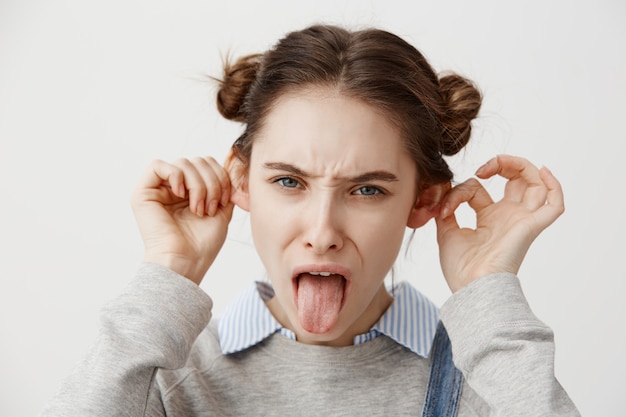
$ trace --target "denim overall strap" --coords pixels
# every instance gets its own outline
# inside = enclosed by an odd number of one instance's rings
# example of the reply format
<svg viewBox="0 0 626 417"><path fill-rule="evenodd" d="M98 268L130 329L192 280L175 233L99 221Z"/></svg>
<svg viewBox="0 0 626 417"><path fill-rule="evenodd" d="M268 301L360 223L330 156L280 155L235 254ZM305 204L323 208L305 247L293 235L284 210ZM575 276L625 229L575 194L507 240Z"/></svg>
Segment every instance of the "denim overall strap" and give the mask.
<svg viewBox="0 0 626 417"><path fill-rule="evenodd" d="M463 374L453 365L452 356L451 344L443 324L439 322L431 351L431 368L422 417L453 417L457 416L463 384Z"/></svg>

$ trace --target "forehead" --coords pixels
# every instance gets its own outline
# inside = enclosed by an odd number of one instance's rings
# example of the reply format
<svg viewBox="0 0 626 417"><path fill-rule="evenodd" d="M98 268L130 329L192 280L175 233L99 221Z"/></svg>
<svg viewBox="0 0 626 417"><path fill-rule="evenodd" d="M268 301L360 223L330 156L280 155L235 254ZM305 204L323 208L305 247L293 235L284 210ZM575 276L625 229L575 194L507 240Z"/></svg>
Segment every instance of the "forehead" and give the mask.
<svg viewBox="0 0 626 417"><path fill-rule="evenodd" d="M335 90L318 88L284 95L278 99L269 113L255 141L252 154L253 162L284 161L339 175L343 170L364 171L375 169L396 170L412 163L403 143L400 133L391 121L375 108L362 101L342 94Z"/></svg>

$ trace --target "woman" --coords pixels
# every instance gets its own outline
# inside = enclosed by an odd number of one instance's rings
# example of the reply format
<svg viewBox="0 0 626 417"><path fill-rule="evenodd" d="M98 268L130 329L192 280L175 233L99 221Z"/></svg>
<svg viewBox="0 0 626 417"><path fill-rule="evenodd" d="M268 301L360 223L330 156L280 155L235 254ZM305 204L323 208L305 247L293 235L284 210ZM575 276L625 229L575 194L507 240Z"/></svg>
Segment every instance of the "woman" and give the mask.
<svg viewBox="0 0 626 417"><path fill-rule="evenodd" d="M475 173L483 179L498 175L508 178L504 198L496 203L475 179L451 188L452 173L442 156L456 154L470 140L471 122L480 108L481 96L470 82L452 73L439 79L420 53L398 37L378 29L351 32L332 26L316 26L288 34L272 50L226 65L217 104L222 115L246 124L223 167L211 158L152 163L133 195L133 207L145 244L145 260L127 291L104 309L102 334L91 352L43 415L182 415L186 416L265 415L578 415L574 406L553 375L553 333L530 312L515 276L532 241L563 212L563 197L559 183L546 168L538 169L525 159L498 155ZM232 304L218 321L211 321L211 300L198 286L223 245L234 204L249 212L254 242L272 284L257 283ZM453 294L440 311L417 291L404 283L388 292L383 282L399 252L406 227L418 228L434 217L436 221L443 273ZM453 213L462 202L468 202L477 215L477 230L460 229Z"/></svg>

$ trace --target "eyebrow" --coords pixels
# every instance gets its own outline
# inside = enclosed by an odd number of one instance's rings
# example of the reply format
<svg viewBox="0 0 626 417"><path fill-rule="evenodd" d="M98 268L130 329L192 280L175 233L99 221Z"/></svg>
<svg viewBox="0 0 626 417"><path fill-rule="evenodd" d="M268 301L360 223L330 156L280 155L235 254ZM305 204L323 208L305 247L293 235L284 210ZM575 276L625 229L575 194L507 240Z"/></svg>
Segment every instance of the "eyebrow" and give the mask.
<svg viewBox="0 0 626 417"><path fill-rule="evenodd" d="M374 181L394 182L398 181L398 177L391 172L380 170L362 173L354 177L349 177L348 180L354 183L360 183ZM307 177L312 177L312 175L293 165L287 163L277 162L267 162L263 166L268 169L276 170L288 172L298 176Z"/></svg>

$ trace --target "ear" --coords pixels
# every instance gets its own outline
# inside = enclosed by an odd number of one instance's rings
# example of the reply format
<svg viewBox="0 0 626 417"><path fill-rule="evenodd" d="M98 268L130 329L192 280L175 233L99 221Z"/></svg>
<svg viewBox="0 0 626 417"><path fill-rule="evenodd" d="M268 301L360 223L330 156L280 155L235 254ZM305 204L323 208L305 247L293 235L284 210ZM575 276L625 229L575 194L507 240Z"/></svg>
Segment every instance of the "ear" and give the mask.
<svg viewBox="0 0 626 417"><path fill-rule="evenodd" d="M224 167L230 178L232 188L231 195L231 201L240 208L249 212L248 172L247 171L247 167L235 153L231 147L224 163Z"/></svg>
<svg viewBox="0 0 626 417"><path fill-rule="evenodd" d="M430 186L423 190L421 192L409 216L407 224L408 227L415 229L420 227L427 223L430 219L438 215L440 210L440 203L447 192L451 188L451 184L446 182L446 183L437 184Z"/></svg>

